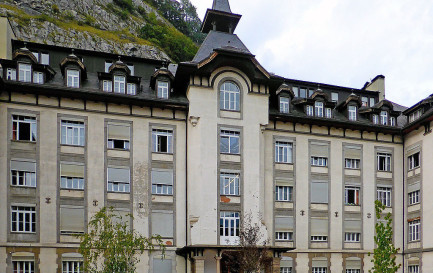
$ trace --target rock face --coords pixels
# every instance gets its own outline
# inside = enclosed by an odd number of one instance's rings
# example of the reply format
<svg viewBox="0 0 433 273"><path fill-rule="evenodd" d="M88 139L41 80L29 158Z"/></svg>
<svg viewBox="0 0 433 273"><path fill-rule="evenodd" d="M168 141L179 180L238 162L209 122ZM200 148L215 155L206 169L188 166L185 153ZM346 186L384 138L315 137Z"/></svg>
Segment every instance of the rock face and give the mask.
<svg viewBox="0 0 433 273"><path fill-rule="evenodd" d="M128 9L121 4L129 1L95 0L27 0L15 1L5 0L0 5L0 15L9 17L17 38L26 41L83 49L99 51L161 60L170 58L161 50L145 40L138 38L139 31L146 23L146 17L148 13L154 12L160 20L167 22L151 7L140 0L133 0Z"/></svg>

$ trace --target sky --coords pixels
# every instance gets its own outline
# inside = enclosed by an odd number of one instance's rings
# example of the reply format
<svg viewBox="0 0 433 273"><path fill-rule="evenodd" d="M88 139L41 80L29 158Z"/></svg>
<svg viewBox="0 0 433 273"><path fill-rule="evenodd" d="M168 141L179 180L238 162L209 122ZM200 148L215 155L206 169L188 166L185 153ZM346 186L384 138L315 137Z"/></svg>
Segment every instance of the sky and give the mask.
<svg viewBox="0 0 433 273"><path fill-rule="evenodd" d="M405 106L410 106L433 93L433 1L429 0L280 0L230 0L231 12L243 15L235 32L263 66L270 72L289 78L356 88L361 88L377 75L385 75L386 98ZM189 0L196 6L199 17L203 20L207 8L211 8L213 0Z"/></svg>

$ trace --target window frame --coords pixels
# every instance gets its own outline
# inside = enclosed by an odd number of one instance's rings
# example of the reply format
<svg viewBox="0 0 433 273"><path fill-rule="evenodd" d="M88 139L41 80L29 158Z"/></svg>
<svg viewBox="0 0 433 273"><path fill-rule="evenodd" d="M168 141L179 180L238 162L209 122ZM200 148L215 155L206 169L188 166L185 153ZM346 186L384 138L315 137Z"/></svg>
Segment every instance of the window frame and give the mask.
<svg viewBox="0 0 433 273"><path fill-rule="evenodd" d="M21 141L36 142L38 138L37 135L37 118L33 116L24 115L16 114L12 114L12 138L10 138L14 141ZM25 130L24 129L20 129L20 125L23 124L28 124L29 128L29 139L20 139L20 130Z"/></svg>
<svg viewBox="0 0 433 273"><path fill-rule="evenodd" d="M86 125L84 121L79 121L64 119L62 119L61 122L60 128L61 132L60 137L60 141L61 145L77 146L84 147L86 144ZM68 131L69 131L72 130L72 132L70 136L68 136ZM78 132L78 136L74 136L76 132ZM77 144L74 143L75 140L78 140ZM72 140L70 139L72 136Z"/></svg>
<svg viewBox="0 0 433 273"><path fill-rule="evenodd" d="M373 124L379 124L379 116L376 114L372 114L372 120Z"/></svg>
<svg viewBox="0 0 433 273"><path fill-rule="evenodd" d="M275 161L276 163L280 163L293 164L293 144L292 142L284 141L280 141L276 140L274 145L275 147Z"/></svg>
<svg viewBox="0 0 433 273"><path fill-rule="evenodd" d="M13 260L12 263L12 269L14 273L35 273L35 263L34 261L22 260Z"/></svg>
<svg viewBox="0 0 433 273"><path fill-rule="evenodd" d="M314 110L316 118L317 117L324 117L324 103L321 101L315 101L314 106Z"/></svg>
<svg viewBox="0 0 433 273"><path fill-rule="evenodd" d="M328 159L327 157L311 156L310 162L311 166L318 167L327 167L328 165Z"/></svg>
<svg viewBox="0 0 433 273"><path fill-rule="evenodd" d="M420 152L416 152L408 156L408 167L409 171L420 167Z"/></svg>
<svg viewBox="0 0 433 273"><path fill-rule="evenodd" d="M239 238L240 226L240 213L235 211L220 211L219 226L219 234L220 238L223 237Z"/></svg>
<svg viewBox="0 0 433 273"><path fill-rule="evenodd" d="M360 159L352 158L345 158L345 169L354 169L358 170L360 169L360 165L361 161Z"/></svg>
<svg viewBox="0 0 433 273"><path fill-rule="evenodd" d="M62 273L84 273L84 268L83 261L67 260L62 260ZM65 269L65 263L67 265L66 272ZM71 266L72 264L72 268Z"/></svg>
<svg viewBox="0 0 433 273"><path fill-rule="evenodd" d="M113 93L120 94L125 94L126 92L126 83L127 85L126 76L124 75L117 74L113 75ZM117 92L116 90L117 88Z"/></svg>
<svg viewBox="0 0 433 273"><path fill-rule="evenodd" d="M102 80L102 91L107 92L113 92L113 81L111 80Z"/></svg>
<svg viewBox="0 0 433 273"><path fill-rule="evenodd" d="M291 231L276 231L275 234L275 241L293 241L293 232Z"/></svg>
<svg viewBox="0 0 433 273"><path fill-rule="evenodd" d="M347 109L348 115L348 119L351 121L357 121L357 115L358 109L357 109L358 107L354 105L348 105Z"/></svg>
<svg viewBox="0 0 433 273"><path fill-rule="evenodd" d="M419 204L420 202L420 190L414 190L416 191L409 192L408 195L408 202L409 206Z"/></svg>
<svg viewBox="0 0 433 273"><path fill-rule="evenodd" d="M361 242L361 233L359 232L345 232L345 237L344 242L349 243L357 243Z"/></svg>
<svg viewBox="0 0 433 273"><path fill-rule="evenodd" d="M392 172L392 155L391 153L383 152L377 152L376 156L377 164L377 171L384 172Z"/></svg>
<svg viewBox="0 0 433 273"><path fill-rule="evenodd" d="M222 83L219 87L219 107L221 111L227 111L240 112L241 110L241 87L235 81L231 80L227 80L222 82ZM230 84L235 87L236 87L235 90L230 90L230 88L226 88L226 84Z"/></svg>
<svg viewBox="0 0 433 273"><path fill-rule="evenodd" d="M326 108L325 109L325 117L328 118L332 118L332 108L328 108L330 107Z"/></svg>
<svg viewBox="0 0 433 273"><path fill-rule="evenodd" d="M36 188L37 186L37 179L36 172L32 172L17 170L12 170L11 168L10 173L11 178L10 185L13 187L32 188ZM20 173L22 173L21 178L22 176L23 185L20 185L19 180L20 182ZM30 183L27 183L28 178L30 181ZM15 183L14 185L14 181L15 179ZM16 172L15 174L13 173ZM30 176L32 177L27 177Z"/></svg>
<svg viewBox="0 0 433 273"><path fill-rule="evenodd" d="M174 131L171 129L161 129L153 128L152 131L152 152L154 153L173 154L174 148ZM166 137L166 148L164 152L162 148L161 148L163 143L159 143L161 142L159 141L162 137Z"/></svg>
<svg viewBox="0 0 433 273"><path fill-rule="evenodd" d="M81 74L80 70L73 68L67 68L66 71L66 86L72 88L80 88L81 84L80 82ZM76 72L77 74L75 75L71 75Z"/></svg>
<svg viewBox="0 0 433 273"><path fill-rule="evenodd" d="M392 207L392 187L386 186L377 186L376 191L376 200L380 201L385 207Z"/></svg>
<svg viewBox="0 0 433 273"><path fill-rule="evenodd" d="M419 265L408 265L408 273L417 273L421 272L419 270Z"/></svg>
<svg viewBox="0 0 433 273"><path fill-rule="evenodd" d="M241 143L240 132L238 131L221 129L220 132L220 153L223 154L227 154L240 155L241 149ZM223 148L223 139L227 139L227 150ZM237 139L237 146L233 146L232 143L235 140L233 139Z"/></svg>
<svg viewBox="0 0 433 273"><path fill-rule="evenodd" d="M240 196L240 175L239 173L231 172L221 172L220 175L220 195L225 196Z"/></svg>
<svg viewBox="0 0 433 273"><path fill-rule="evenodd" d="M40 84L44 84L44 73L39 71L33 71L32 80L33 83Z"/></svg>
<svg viewBox="0 0 433 273"><path fill-rule="evenodd" d="M361 197L360 196L361 192L361 188L359 186L355 186L347 185L344 189L344 199L345 205L354 206L359 206L360 204ZM349 202L349 191L354 191L354 202L353 203Z"/></svg>
<svg viewBox="0 0 433 273"><path fill-rule="evenodd" d="M420 219L415 219L417 220L410 221L408 224L408 242L416 242L421 240L421 223Z"/></svg>
<svg viewBox="0 0 433 273"><path fill-rule="evenodd" d="M310 238L311 242L321 242L319 243L324 242L328 242L328 235L311 235Z"/></svg>
<svg viewBox="0 0 433 273"><path fill-rule="evenodd" d="M11 229L10 228L11 233L18 233L35 234L37 226L36 225L37 221L36 208L34 205L11 205L10 209L11 215L10 213ZM16 214L15 217L16 220L14 222L14 213ZM21 210L27 208L31 210ZM23 216L19 216L21 213ZM23 227L20 229L20 225ZM19 223L22 222L22 224ZM20 220L21 217L21 222ZM27 228L28 225L28 230Z"/></svg>
<svg viewBox="0 0 433 273"><path fill-rule="evenodd" d="M325 267L312 267L312 273L327 273L327 269L329 268Z"/></svg>
<svg viewBox="0 0 433 273"><path fill-rule="evenodd" d="M306 112L307 116L314 116L314 107L311 105L306 105Z"/></svg>
<svg viewBox="0 0 433 273"><path fill-rule="evenodd" d="M107 192L110 193L121 193L130 194L131 192L131 167L125 168L127 166L108 166L107 169ZM128 181L110 181L110 179L108 169L119 169L128 170ZM120 190L120 185L124 189ZM117 185L117 190L115 189L115 185ZM111 183L111 187L110 189L110 185Z"/></svg>
<svg viewBox="0 0 433 273"><path fill-rule="evenodd" d="M33 71L31 63L18 62L17 70L18 72L18 81L23 82L32 83ZM24 69L24 67L28 68L29 69Z"/></svg>
<svg viewBox="0 0 433 273"><path fill-rule="evenodd" d="M163 99L167 99L169 98L169 94L170 82L166 80L157 80L156 87L157 85L157 98Z"/></svg>
<svg viewBox="0 0 433 273"><path fill-rule="evenodd" d="M136 95L137 93L137 84L133 83L127 83L127 92L125 92L129 95Z"/></svg>
<svg viewBox="0 0 433 273"><path fill-rule="evenodd" d="M290 99L289 97L281 96L279 98L279 105L280 113L289 113L290 111Z"/></svg>
<svg viewBox="0 0 433 273"><path fill-rule="evenodd" d="M285 186L287 185L282 186L280 185L276 185L275 188L275 201L280 202L293 202L293 186Z"/></svg>
<svg viewBox="0 0 433 273"><path fill-rule="evenodd" d="M381 110L383 111L380 112L380 121L381 125L389 125L388 116L388 111Z"/></svg>

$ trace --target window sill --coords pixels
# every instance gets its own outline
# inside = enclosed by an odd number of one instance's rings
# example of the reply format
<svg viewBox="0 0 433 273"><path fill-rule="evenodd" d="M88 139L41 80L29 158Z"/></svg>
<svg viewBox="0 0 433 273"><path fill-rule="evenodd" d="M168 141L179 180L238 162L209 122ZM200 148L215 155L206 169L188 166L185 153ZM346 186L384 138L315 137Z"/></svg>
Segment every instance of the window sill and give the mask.
<svg viewBox="0 0 433 273"><path fill-rule="evenodd" d="M10 234L22 234L35 235L38 233L34 232L23 232L11 231Z"/></svg>
<svg viewBox="0 0 433 273"><path fill-rule="evenodd" d="M220 152L221 155L233 155L240 156L240 153L228 153Z"/></svg>
<svg viewBox="0 0 433 273"><path fill-rule="evenodd" d="M107 193L122 194L126 194L124 195L128 194L129 196L130 192L123 192L111 191L107 191Z"/></svg>
<svg viewBox="0 0 433 273"><path fill-rule="evenodd" d="M171 197L174 195L172 194L164 194L152 193L152 195L157 196L166 196Z"/></svg>
<svg viewBox="0 0 433 273"><path fill-rule="evenodd" d="M80 145L66 144L61 144L63 143L59 144L64 147L80 147L84 148L86 146L84 145Z"/></svg>
<svg viewBox="0 0 433 273"><path fill-rule="evenodd" d="M290 242L291 243L295 241L291 240L279 240L275 239L275 242Z"/></svg>
<svg viewBox="0 0 433 273"><path fill-rule="evenodd" d="M220 111L232 112L236 113L240 113L242 111L238 110L234 110L226 109L221 109L220 107Z"/></svg>
<svg viewBox="0 0 433 273"><path fill-rule="evenodd" d="M327 168L328 166L327 165L323 166L319 165L311 165L311 167L318 167Z"/></svg>
<svg viewBox="0 0 433 273"><path fill-rule="evenodd" d="M69 191L80 192L84 192L84 189L76 189L64 188L60 188L60 190Z"/></svg>
<svg viewBox="0 0 433 273"><path fill-rule="evenodd" d="M348 170L361 170L361 168L350 168L346 167L343 169Z"/></svg>
<svg viewBox="0 0 433 273"><path fill-rule="evenodd" d="M115 148L107 148L107 150L116 151L128 151L128 152L131 150L127 149Z"/></svg>
<svg viewBox="0 0 433 273"><path fill-rule="evenodd" d="M275 202L282 203L293 203L293 201L291 200L286 200L288 201L284 200L275 200Z"/></svg>
<svg viewBox="0 0 433 273"><path fill-rule="evenodd" d="M11 142L16 143L23 143L36 144L37 142L38 141L23 140L17 140L11 139Z"/></svg>
<svg viewBox="0 0 433 273"><path fill-rule="evenodd" d="M14 185L10 185L10 187L15 188L30 189L36 189L36 186L26 186Z"/></svg>
<svg viewBox="0 0 433 273"><path fill-rule="evenodd" d="M416 166L418 167L415 167L411 169L408 170L408 172L420 169L420 166Z"/></svg>
<svg viewBox="0 0 433 273"><path fill-rule="evenodd" d="M169 155L173 155L173 152L152 152L152 154L156 154Z"/></svg>
<svg viewBox="0 0 433 273"><path fill-rule="evenodd" d="M276 164L290 165L294 165L293 162L281 162L275 161Z"/></svg>

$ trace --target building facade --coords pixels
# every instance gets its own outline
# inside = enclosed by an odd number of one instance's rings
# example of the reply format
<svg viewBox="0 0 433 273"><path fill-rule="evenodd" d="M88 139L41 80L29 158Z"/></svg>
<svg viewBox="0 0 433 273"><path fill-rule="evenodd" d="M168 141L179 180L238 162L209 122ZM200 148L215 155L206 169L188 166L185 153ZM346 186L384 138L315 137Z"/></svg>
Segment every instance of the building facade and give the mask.
<svg viewBox="0 0 433 273"><path fill-rule="evenodd" d="M267 72L234 32L241 16L232 12L227 0L216 0L206 14L201 30L208 35L192 61L169 66L164 61L25 42L15 37L6 18L0 18L0 223L0 272L15 273L65 272L78 273L82 262L75 235L86 232L88 220L102 207L111 206L135 230L147 236L160 234L167 249L164 257L159 250L143 254L137 272L171 273L178 272L211 273L232 272L225 262L226 256L237 245L242 221L248 217L260 225L264 240L268 240L273 259L272 272L291 273L368 272L372 265L368 253L374 250L375 215L374 200L380 200L393 215L394 243L399 250L397 261L403 265L399 272L430 272L433 268L431 253L433 238L421 231L433 221L428 213L431 205L422 198L433 190L423 178L431 176L427 167L433 159L428 151L433 143L430 126L433 117L432 98L428 97L408 109L385 99L385 79L381 74L359 89L291 79Z"/></svg>

